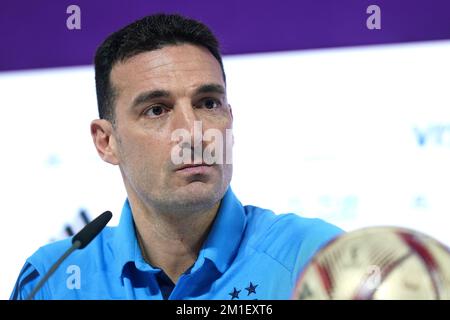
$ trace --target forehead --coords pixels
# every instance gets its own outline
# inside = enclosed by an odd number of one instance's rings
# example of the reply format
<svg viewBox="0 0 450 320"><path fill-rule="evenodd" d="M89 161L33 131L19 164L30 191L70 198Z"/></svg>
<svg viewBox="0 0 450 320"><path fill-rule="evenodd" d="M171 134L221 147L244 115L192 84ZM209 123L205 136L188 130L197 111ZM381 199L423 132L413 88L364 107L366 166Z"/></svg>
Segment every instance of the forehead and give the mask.
<svg viewBox="0 0 450 320"><path fill-rule="evenodd" d="M189 44L167 46L160 49L141 53L115 65L114 66L111 73L111 80L115 89L119 91L119 95L126 93L131 94L138 91L153 89L178 90L188 90L204 83L216 83L225 86L220 65L216 58L205 48Z"/></svg>

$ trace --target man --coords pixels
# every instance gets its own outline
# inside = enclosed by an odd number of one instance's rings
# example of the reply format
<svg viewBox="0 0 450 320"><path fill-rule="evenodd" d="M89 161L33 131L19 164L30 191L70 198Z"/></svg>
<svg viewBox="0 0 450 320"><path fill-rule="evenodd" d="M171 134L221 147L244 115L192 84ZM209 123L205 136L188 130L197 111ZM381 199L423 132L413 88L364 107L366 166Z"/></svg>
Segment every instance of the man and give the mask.
<svg viewBox="0 0 450 320"><path fill-rule="evenodd" d="M146 17L109 36L97 51L95 59L96 84L100 119L91 122L91 133L98 153L104 161L119 166L128 197L124 205L118 227L104 229L85 249L74 252L36 295L36 299L289 299L299 273L315 252L342 230L319 219L305 219L293 214L276 215L270 211L251 206L242 206L229 187L232 175L232 163L223 159L230 159L230 138L225 143L224 151L216 142L218 133L223 137L229 137L233 116L227 100L225 74L216 39L208 28L199 22L176 15L156 15ZM69 239L44 246L28 259L20 274L11 299L24 299L51 265L70 245ZM215 139L205 139L208 130L216 133Z"/></svg>

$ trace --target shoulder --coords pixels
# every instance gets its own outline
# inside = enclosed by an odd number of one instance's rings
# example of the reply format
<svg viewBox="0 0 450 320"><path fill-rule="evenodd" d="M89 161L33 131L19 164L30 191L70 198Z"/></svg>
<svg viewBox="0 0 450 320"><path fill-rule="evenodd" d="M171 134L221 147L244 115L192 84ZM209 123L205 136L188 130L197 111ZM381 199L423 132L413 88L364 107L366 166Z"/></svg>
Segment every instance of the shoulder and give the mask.
<svg viewBox="0 0 450 320"><path fill-rule="evenodd" d="M70 246L70 239L65 239L67 240L58 241L42 246L33 254L27 259L20 272L12 293L9 299L16 300L25 300L27 298L43 277L50 269L52 265L57 261ZM35 294L35 299L49 299L51 296L47 286L45 285Z"/></svg>
<svg viewBox="0 0 450 320"><path fill-rule="evenodd" d="M273 211L253 206L244 206L247 218L247 233L252 236L257 234L258 243L267 242L273 242L272 240L280 239L280 241L275 241L274 244L286 244L282 242L289 241L299 242L310 241L308 242L320 241L331 236L337 235L343 231L340 228L330 223L318 218L307 218L297 214L292 213L276 214Z"/></svg>
<svg viewBox="0 0 450 320"><path fill-rule="evenodd" d="M330 232L340 230L337 226L318 218L307 218L298 214L290 213L276 214L270 210L253 206L243 206L246 213L248 224L248 228L253 229L257 229L262 228L268 231L274 232L281 231L288 234L294 232L296 236L303 235L311 230L312 227L315 231Z"/></svg>
<svg viewBox="0 0 450 320"><path fill-rule="evenodd" d="M66 239L57 241L45 245L39 248L33 255L28 258L27 262L33 265L40 274L47 272L51 265L57 261L70 247L72 245L70 237ZM69 262L74 259L79 262L94 262L91 258L99 256L92 253L103 252L109 248L109 241L113 235L115 227L106 227L98 236L93 239L91 243L82 250L75 251L65 260Z"/></svg>
<svg viewBox="0 0 450 320"><path fill-rule="evenodd" d="M109 246L109 240L113 235L115 228L106 227L87 247L82 250L76 250L64 261L38 293L35 299L49 299L53 298L55 291L53 287L61 287L60 283L67 278L67 270L73 270L69 268L74 265L87 269L89 268L102 269L105 264L102 258ZM53 265L71 246L71 238L57 241L44 245L34 252L26 261L24 266L17 279L14 290L10 299L25 299L40 280L50 269ZM97 254L101 251L102 255Z"/></svg>
<svg viewBox="0 0 450 320"><path fill-rule="evenodd" d="M258 252L262 252L270 256L281 264L291 272L297 273L318 250L332 239L343 232L340 228L330 223L318 218L306 218L294 213L276 214L269 210L260 208L253 206L244 206L247 216L246 238L249 246Z"/></svg>

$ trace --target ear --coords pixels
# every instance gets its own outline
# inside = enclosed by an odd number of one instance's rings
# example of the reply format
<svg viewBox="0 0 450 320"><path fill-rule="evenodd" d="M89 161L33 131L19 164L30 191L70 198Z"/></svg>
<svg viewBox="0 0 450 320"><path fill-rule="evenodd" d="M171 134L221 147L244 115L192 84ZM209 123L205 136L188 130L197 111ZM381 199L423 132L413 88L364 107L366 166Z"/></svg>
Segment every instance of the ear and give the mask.
<svg viewBox="0 0 450 320"><path fill-rule="evenodd" d="M113 130L111 122L103 119L97 119L92 121L90 127L91 131L91 135L93 139L94 144L99 155L103 160L116 166L119 163L117 155L117 150L116 141L113 135Z"/></svg>

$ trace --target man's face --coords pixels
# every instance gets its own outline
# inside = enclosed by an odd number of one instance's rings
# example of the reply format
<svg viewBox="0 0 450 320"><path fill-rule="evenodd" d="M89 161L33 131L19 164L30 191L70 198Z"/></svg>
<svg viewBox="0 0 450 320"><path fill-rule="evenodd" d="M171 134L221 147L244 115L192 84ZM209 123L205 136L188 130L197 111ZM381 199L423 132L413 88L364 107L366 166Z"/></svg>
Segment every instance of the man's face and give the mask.
<svg viewBox="0 0 450 320"><path fill-rule="evenodd" d="M231 129L232 123L231 110L226 98L225 85L220 65L207 49L189 44L166 46L158 50L142 53L114 66L111 73L111 81L117 93L115 101L115 125L112 130L111 143L116 162L120 167L127 191L130 198L136 197L141 201L157 210L171 212L190 212L209 209L221 199L230 182L232 174L232 165L225 163L225 149L222 164L206 165L186 168L186 164L175 164L170 154L179 151L180 143L171 137L176 129L184 129L192 135L192 151L194 147L194 121L201 121L202 133L210 129L216 129L221 132L224 139L224 146L231 141L225 141L226 129ZM210 142L204 142L200 145L205 149Z"/></svg>

